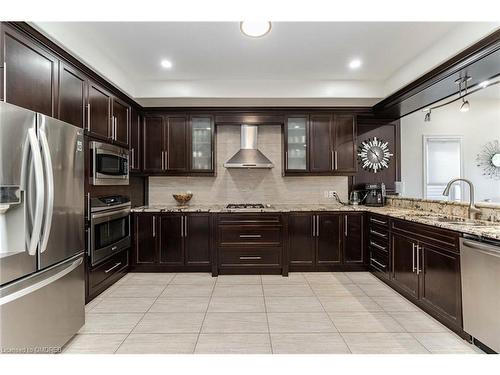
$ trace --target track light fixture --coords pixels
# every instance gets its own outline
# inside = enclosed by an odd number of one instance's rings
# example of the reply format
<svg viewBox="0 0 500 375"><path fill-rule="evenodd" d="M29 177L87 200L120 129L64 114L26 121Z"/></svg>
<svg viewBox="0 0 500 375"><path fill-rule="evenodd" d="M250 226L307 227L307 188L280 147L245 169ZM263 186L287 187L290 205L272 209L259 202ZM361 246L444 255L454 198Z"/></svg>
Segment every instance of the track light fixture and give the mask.
<svg viewBox="0 0 500 375"><path fill-rule="evenodd" d="M431 109L429 109L425 115L424 120L424 122L430 122L431 120Z"/></svg>
<svg viewBox="0 0 500 375"><path fill-rule="evenodd" d="M467 96L468 85L468 81L472 78L466 74L465 75L464 77L460 77L455 81L459 86L459 98L463 99L462 100L462 103L460 107L460 112L468 112L470 109L470 105L469 101L465 99L465 96ZM464 86L464 92L462 96L462 93L462 83Z"/></svg>
<svg viewBox="0 0 500 375"><path fill-rule="evenodd" d="M462 103L460 107L460 112L468 112L470 109L470 105L469 101L462 98Z"/></svg>

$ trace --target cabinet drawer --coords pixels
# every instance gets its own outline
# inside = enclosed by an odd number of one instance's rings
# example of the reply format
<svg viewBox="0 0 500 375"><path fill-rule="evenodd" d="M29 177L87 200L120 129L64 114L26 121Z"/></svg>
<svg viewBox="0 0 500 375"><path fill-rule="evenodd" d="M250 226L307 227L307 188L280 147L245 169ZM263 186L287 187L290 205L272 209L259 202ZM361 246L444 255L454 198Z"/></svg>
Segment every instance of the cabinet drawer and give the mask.
<svg viewBox="0 0 500 375"><path fill-rule="evenodd" d="M384 272L386 272L388 268L388 255L383 252L375 250L376 249L370 249L370 265L379 271Z"/></svg>
<svg viewBox="0 0 500 375"><path fill-rule="evenodd" d="M388 217L380 215L370 214L369 213L368 221L371 228L372 225L376 225L383 228L389 228L389 221Z"/></svg>
<svg viewBox="0 0 500 375"><path fill-rule="evenodd" d="M224 267L256 266L266 266L281 267L281 260L282 248L219 248L219 266Z"/></svg>
<svg viewBox="0 0 500 375"><path fill-rule="evenodd" d="M128 249L115 255L99 265L90 270L89 275L89 288L92 290L96 288L101 284L111 277L121 272L128 267Z"/></svg>
<svg viewBox="0 0 500 375"><path fill-rule="evenodd" d="M271 246L280 246L282 241L282 234L281 227L267 226L221 226L219 229L219 244L223 246L228 245L246 245L257 244L260 246L264 245Z"/></svg>
<svg viewBox="0 0 500 375"><path fill-rule="evenodd" d="M389 242L384 240L378 239L380 238L370 236L368 240L368 245L369 249L374 249L380 252L384 252L384 253L388 254L389 250Z"/></svg>
<svg viewBox="0 0 500 375"><path fill-rule="evenodd" d="M435 227L423 224L400 220L392 220L392 229L410 238L426 242L432 245L439 246L445 245L448 249L458 252L459 250L459 233L449 230Z"/></svg>
<svg viewBox="0 0 500 375"><path fill-rule="evenodd" d="M259 225L281 225L281 215L262 213L254 213L250 214L220 214L218 217L218 224L236 224Z"/></svg>
<svg viewBox="0 0 500 375"><path fill-rule="evenodd" d="M390 241L389 240L389 232L387 228L377 226L373 225L369 225L369 237L379 241L386 242Z"/></svg>

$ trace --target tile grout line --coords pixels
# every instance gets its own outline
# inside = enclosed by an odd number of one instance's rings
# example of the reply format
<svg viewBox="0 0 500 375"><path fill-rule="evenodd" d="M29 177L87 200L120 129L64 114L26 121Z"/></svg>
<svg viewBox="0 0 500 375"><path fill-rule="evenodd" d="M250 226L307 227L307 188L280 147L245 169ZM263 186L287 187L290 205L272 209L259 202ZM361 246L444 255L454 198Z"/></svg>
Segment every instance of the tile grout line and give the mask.
<svg viewBox="0 0 500 375"><path fill-rule="evenodd" d="M308 279L302 273L302 275L306 281L311 290L323 309L324 313L326 314L328 318L346 346L346 348L350 351L348 352L352 354L352 353L351 349L338 329L334 323L332 319L326 310L318 295L316 293L314 289L310 284Z"/></svg>
<svg viewBox="0 0 500 375"><path fill-rule="evenodd" d="M151 308L156 302L161 295L174 279L177 275L177 273L174 273L174 276L170 279L162 290L155 299L151 305L143 314L141 318L134 326L119 345L113 354L116 354L117 352L134 330L144 318Z"/></svg>
<svg viewBox="0 0 500 375"><path fill-rule="evenodd" d="M203 327L211 302L214 292L218 282L218 276L215 277L215 283L214 281L213 286L208 302L203 319L200 326L199 330L193 350L192 354L195 354L196 350Z"/></svg>
<svg viewBox="0 0 500 375"><path fill-rule="evenodd" d="M270 329L268 313L267 308L266 300L266 296L264 290L264 286L262 278L262 275L258 275L260 276L262 293L262 297L264 302L264 306L266 319L268 330L269 343L270 345L271 354L274 354L274 352L271 334Z"/></svg>

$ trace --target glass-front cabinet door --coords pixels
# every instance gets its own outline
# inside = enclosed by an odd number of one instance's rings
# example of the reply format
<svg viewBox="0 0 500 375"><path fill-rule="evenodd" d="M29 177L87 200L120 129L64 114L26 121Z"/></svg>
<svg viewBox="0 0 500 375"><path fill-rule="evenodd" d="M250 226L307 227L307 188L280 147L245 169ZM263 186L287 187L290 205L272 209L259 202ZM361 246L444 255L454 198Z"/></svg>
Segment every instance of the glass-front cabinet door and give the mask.
<svg viewBox="0 0 500 375"><path fill-rule="evenodd" d="M298 116L296 117L288 117L286 124L286 138L285 161L285 171L291 171L303 172L307 171L307 140L308 116Z"/></svg>
<svg viewBox="0 0 500 375"><path fill-rule="evenodd" d="M213 146L214 122L212 116L200 116L191 116L191 164L190 168L192 171L207 172L214 172L214 144Z"/></svg>

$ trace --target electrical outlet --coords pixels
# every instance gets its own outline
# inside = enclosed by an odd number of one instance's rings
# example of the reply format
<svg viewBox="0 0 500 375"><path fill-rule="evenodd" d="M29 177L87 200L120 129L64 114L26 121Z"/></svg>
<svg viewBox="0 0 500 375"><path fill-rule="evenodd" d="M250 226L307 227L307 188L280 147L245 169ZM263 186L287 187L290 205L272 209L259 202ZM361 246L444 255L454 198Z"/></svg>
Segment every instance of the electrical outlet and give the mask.
<svg viewBox="0 0 500 375"><path fill-rule="evenodd" d="M327 198L334 198L337 193L336 191L324 191L324 197Z"/></svg>

